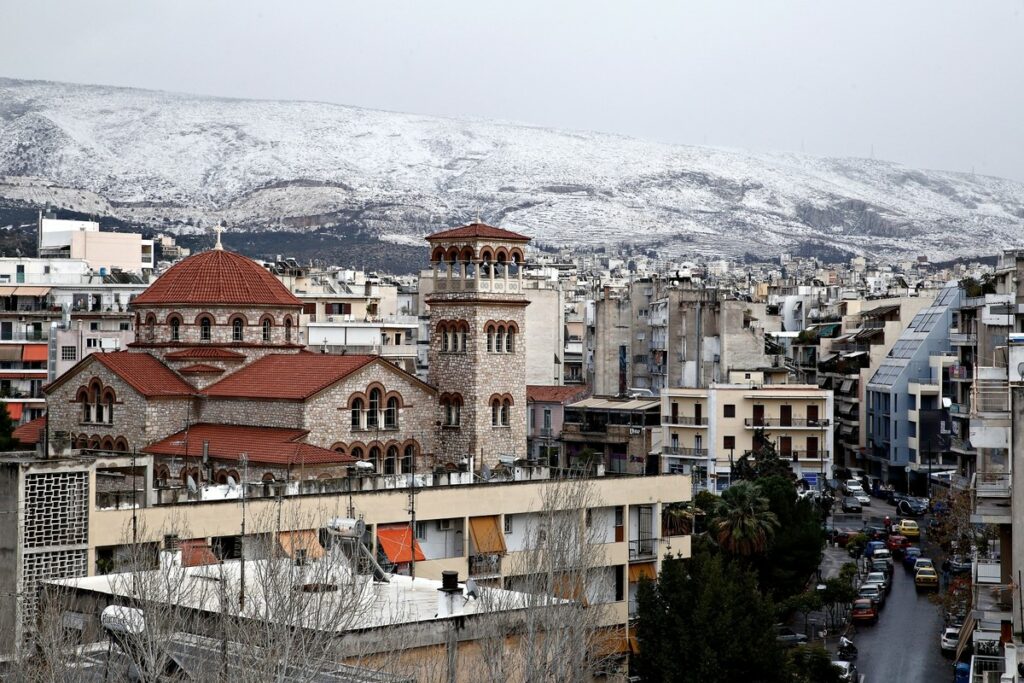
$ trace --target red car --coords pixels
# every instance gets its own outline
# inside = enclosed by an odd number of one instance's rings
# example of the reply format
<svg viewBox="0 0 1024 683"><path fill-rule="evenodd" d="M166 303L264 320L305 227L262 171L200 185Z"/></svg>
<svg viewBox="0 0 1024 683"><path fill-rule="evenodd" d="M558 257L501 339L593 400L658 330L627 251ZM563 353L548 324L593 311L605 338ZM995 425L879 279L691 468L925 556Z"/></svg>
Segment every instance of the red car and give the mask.
<svg viewBox="0 0 1024 683"><path fill-rule="evenodd" d="M877 622L878 618L878 612L876 607L872 600L867 598L854 600L852 607L851 617L854 622L867 623L873 624Z"/></svg>
<svg viewBox="0 0 1024 683"><path fill-rule="evenodd" d="M901 535L890 535L887 540L886 547L894 554L902 553L904 550L912 545L910 540L906 537Z"/></svg>

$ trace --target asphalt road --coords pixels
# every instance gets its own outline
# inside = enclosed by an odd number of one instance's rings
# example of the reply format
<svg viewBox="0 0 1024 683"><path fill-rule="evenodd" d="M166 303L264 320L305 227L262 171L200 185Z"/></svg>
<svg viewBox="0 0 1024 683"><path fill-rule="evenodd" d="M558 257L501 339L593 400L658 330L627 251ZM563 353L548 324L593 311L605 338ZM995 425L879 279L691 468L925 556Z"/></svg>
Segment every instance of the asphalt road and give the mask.
<svg viewBox="0 0 1024 683"><path fill-rule="evenodd" d="M940 610L928 598L928 593L916 593L912 574L904 570L900 562L895 568L893 586L876 625L859 625L853 639L860 652L856 663L865 683L940 683L953 680L952 659L943 657L939 647L939 636L943 625ZM895 520L895 509L874 498L871 506L864 509L863 518L883 518L887 513ZM940 564L926 538L922 547L924 556L933 557ZM918 521L923 527L926 522L926 518Z"/></svg>

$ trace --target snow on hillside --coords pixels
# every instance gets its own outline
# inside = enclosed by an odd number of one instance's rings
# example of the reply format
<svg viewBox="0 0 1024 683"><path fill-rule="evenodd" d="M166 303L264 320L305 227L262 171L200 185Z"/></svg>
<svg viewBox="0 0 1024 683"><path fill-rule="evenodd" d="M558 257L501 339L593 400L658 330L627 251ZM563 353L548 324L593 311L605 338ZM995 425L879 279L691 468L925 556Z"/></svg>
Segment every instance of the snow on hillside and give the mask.
<svg viewBox="0 0 1024 683"><path fill-rule="evenodd" d="M152 223L227 220L230 225L254 229L307 228L340 223L361 226L402 244L432 230L476 217L535 236L543 242L603 244L622 241L656 245L667 252L774 253L815 238L857 251L895 255L925 253L935 258L990 251L1021 240L1024 224L1024 184L994 178L914 169L883 161L827 158L660 144L600 133L561 131L492 122L454 120L318 103L233 100L130 89L0 79L0 196Z"/></svg>

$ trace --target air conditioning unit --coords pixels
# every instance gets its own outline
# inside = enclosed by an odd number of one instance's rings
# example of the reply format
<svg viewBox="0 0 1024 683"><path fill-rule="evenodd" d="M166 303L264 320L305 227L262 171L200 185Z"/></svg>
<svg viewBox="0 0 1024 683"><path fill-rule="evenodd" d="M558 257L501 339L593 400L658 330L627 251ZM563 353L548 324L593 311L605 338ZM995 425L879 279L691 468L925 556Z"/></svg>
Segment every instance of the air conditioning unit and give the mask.
<svg viewBox="0 0 1024 683"><path fill-rule="evenodd" d="M452 519L443 519L441 520L437 520L437 529L440 531L448 531L452 529Z"/></svg>

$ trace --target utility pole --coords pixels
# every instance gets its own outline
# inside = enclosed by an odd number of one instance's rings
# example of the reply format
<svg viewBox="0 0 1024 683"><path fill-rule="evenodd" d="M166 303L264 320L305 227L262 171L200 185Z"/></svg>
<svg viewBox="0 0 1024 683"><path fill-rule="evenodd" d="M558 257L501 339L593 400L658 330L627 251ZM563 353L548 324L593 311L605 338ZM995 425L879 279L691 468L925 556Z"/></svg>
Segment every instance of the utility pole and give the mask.
<svg viewBox="0 0 1024 683"><path fill-rule="evenodd" d="M241 517L240 540L240 573L239 604L240 612L244 611L245 603L245 553L244 546L246 514L246 483L248 476L247 470L248 462L247 453L244 452L239 454L239 461L242 466L243 472L241 486Z"/></svg>
<svg viewBox="0 0 1024 683"><path fill-rule="evenodd" d="M410 515L410 575L411 579L415 580L415 566L416 560L415 556L416 532L416 479L415 474L416 470L415 459L415 454L411 462L410 484L408 497L409 501L409 506L408 511Z"/></svg>

